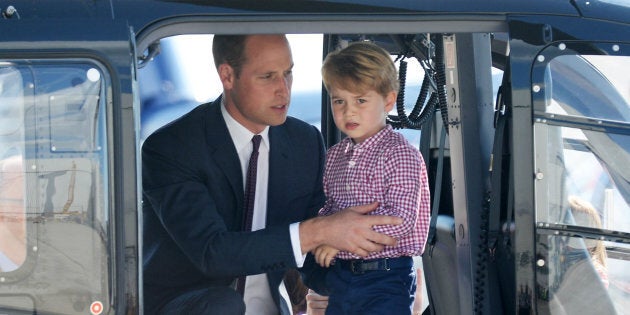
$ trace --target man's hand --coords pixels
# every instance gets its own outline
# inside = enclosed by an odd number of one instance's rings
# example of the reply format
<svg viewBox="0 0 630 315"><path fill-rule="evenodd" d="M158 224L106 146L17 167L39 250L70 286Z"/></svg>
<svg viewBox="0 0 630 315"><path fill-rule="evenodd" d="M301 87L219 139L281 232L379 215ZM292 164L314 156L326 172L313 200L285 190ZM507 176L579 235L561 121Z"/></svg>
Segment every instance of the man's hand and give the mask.
<svg viewBox="0 0 630 315"><path fill-rule="evenodd" d="M347 208L329 216L316 217L300 223L300 241L303 254L311 250L320 245L325 244L341 250L349 252L362 257L367 257L370 253L382 251L385 246L394 246L398 242L395 238L374 231L372 226L379 225L398 225L402 223L402 219L394 216L364 215L377 209L378 202L370 204Z"/></svg>
<svg viewBox="0 0 630 315"><path fill-rule="evenodd" d="M335 257L339 250L336 249L327 245L319 245L313 252L313 254L317 263L321 266L326 268L330 267L331 263Z"/></svg>
<svg viewBox="0 0 630 315"><path fill-rule="evenodd" d="M328 305L328 297L317 294L315 291L309 289L307 296L306 294L307 308L307 315L324 315L326 309Z"/></svg>

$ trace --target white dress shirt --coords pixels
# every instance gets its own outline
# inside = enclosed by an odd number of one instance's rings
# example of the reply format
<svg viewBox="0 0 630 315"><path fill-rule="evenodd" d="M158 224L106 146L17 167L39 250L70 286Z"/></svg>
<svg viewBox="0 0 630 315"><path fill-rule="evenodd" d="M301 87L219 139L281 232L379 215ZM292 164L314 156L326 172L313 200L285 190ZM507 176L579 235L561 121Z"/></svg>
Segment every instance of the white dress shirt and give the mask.
<svg viewBox="0 0 630 315"><path fill-rule="evenodd" d="M269 153L270 145L268 133L270 127L266 127L260 134L262 139L259 149L257 172L256 189L254 204L254 211L252 223L252 231L265 228L266 223L267 203L267 195L269 172ZM277 315L279 312L271 296L266 274L262 274L247 276L244 294L244 299L246 306L246 315ZM244 187L246 180L246 174L250 156L253 150L251 139L255 134L250 131L235 120L227 111L222 103L221 110L224 119L240 160ZM303 264L305 257L301 252L299 237L299 223L295 223L290 225L291 240L296 263L300 268ZM278 288L291 310L287 290L282 282Z"/></svg>

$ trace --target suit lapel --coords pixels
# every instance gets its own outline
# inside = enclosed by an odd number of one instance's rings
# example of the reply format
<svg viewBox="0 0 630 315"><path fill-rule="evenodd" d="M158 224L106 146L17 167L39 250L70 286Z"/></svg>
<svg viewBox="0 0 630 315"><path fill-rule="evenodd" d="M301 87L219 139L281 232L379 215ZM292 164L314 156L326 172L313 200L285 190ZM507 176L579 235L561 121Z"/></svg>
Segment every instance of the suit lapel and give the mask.
<svg viewBox="0 0 630 315"><path fill-rule="evenodd" d="M286 213L282 213L287 210L284 204L287 199L288 187L286 187L289 182L288 177L293 169L290 158L291 154L291 148L290 139L283 125L271 127L269 131L270 142L271 144L269 159L269 174L268 191L267 214L267 225L274 225L282 222L286 217Z"/></svg>
<svg viewBox="0 0 630 315"><path fill-rule="evenodd" d="M243 188L242 173L239 158L230 135L225 122L222 116L220 106L220 98L209 105L206 112L206 119L204 120L206 124L206 141L210 155L214 160L219 168L224 174L238 200L238 209L242 209L243 197Z"/></svg>

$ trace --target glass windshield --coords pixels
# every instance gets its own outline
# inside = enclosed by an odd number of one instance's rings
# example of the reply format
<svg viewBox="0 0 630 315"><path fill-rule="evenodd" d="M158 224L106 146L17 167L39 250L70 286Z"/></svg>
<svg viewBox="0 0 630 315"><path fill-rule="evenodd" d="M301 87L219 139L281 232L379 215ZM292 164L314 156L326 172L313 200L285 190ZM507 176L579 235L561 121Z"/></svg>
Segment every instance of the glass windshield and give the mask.
<svg viewBox="0 0 630 315"><path fill-rule="evenodd" d="M545 235L540 237L540 247L547 249L540 253L545 259L538 259L538 267L546 272L540 272L537 278L540 285L539 297L544 301L543 308L548 308L550 314L624 314L630 305L630 301L627 297L629 293L630 276L626 270L630 267L630 245L577 237Z"/></svg>
<svg viewBox="0 0 630 315"><path fill-rule="evenodd" d="M0 258L0 271L9 272L18 269L24 262L26 255L26 235L24 193L23 157L21 153L24 149L24 129L23 122L24 94L22 77L17 68L9 63L0 65L0 204Z"/></svg>
<svg viewBox="0 0 630 315"><path fill-rule="evenodd" d="M0 60L0 296L0 313L28 312L64 314L88 314L91 307L104 309L110 304L110 225L108 200L106 135L105 128L106 74L98 64L85 60Z"/></svg>
<svg viewBox="0 0 630 315"><path fill-rule="evenodd" d="M535 95L544 107L544 112L538 112L534 126L535 144L535 168L536 218L538 230L538 269L539 297L552 314L594 313L623 314L629 305L630 279L626 270L630 267L630 151L630 79L625 70L630 69L630 57L605 55L560 55L549 61L544 70L544 84L533 92L544 91L544 101L540 101L543 95Z"/></svg>
<svg viewBox="0 0 630 315"><path fill-rule="evenodd" d="M588 203L596 209L601 220L601 226L596 227L602 229L630 232L630 188L628 180L630 169L624 166L630 164L630 153L627 148L617 143L630 143L630 136L610 134L600 132L567 127L549 126L536 126L538 141L545 142L549 145L544 149L548 152L545 163L544 176L539 182L539 201L546 200L546 204L542 204L537 209L537 221L562 224L574 224L569 212L572 198L578 198ZM539 169L543 175L543 168Z"/></svg>
<svg viewBox="0 0 630 315"><path fill-rule="evenodd" d="M565 55L554 58L547 66L547 74L545 86L550 92L551 97L546 104L546 112L553 114L567 115L626 122L630 122L630 76L624 71L619 69L630 69L630 57L624 56L609 56L589 55L583 56Z"/></svg>

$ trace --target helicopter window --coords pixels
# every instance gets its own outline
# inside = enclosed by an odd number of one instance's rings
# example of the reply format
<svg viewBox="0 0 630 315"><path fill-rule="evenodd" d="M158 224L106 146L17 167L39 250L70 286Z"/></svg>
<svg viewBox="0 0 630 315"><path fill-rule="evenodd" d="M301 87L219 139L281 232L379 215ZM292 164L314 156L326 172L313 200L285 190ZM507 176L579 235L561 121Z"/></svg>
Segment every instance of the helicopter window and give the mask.
<svg viewBox="0 0 630 315"><path fill-rule="evenodd" d="M24 127L22 123L23 119L24 98L23 79L18 69L12 63L1 63L0 68L0 239L0 272L8 272L16 270L23 264L26 257L26 226L24 206L24 185L23 158L22 154L24 145L23 141Z"/></svg>
<svg viewBox="0 0 630 315"><path fill-rule="evenodd" d="M543 243L538 247L544 257L541 261L538 280L542 285L541 290L543 299L548 301L553 314L572 313L571 310L591 310L610 309L612 304L618 313L627 308L627 297L630 280L626 271L630 266L630 244L618 243L615 234L630 232L630 207L628 201L630 196L625 178L625 163L610 163L612 154L618 159L627 160L630 156L620 144L630 142L630 136L573 128L535 124L537 152L548 152L537 163L537 174L544 174L536 182L536 211L539 233L545 234L556 233L563 236L540 236ZM579 290L570 288L589 288L589 290Z"/></svg>
<svg viewBox="0 0 630 315"><path fill-rule="evenodd" d="M547 99L546 113L565 115L578 116L617 121L630 122L630 77L617 69L622 68L626 69L630 68L630 56L620 56L583 55L584 56L566 55L557 57L550 61L547 67L548 74L545 86L551 87L551 97Z"/></svg>
<svg viewBox="0 0 630 315"><path fill-rule="evenodd" d="M44 286L54 285L56 291L50 296L35 296L39 300L57 300L38 304L38 312L58 312L60 304L66 304L78 312L87 312L90 304L96 302L110 306L110 242L109 191L107 181L108 170L106 126L106 94L110 86L107 73L99 63L84 59L62 60L0 60L0 240L0 282L9 283L26 280ZM29 310L34 310L32 298L17 298L0 302L0 307ZM57 297L57 290L65 292Z"/></svg>
<svg viewBox="0 0 630 315"><path fill-rule="evenodd" d="M630 142L630 137L574 128L553 126L536 126L537 134L542 137L547 134L546 139L549 144L547 148L546 175L540 181L540 194L545 194L547 205L541 204L537 212L537 221L557 223L557 222L568 223L567 214L572 198L578 198L588 203L598 211L601 223L597 228L627 232L630 232L630 192L624 180L627 168L615 163L609 163L611 154L617 157L630 161L630 153L617 143ZM561 150L554 149L557 144ZM606 151L601 151L601 147L605 147Z"/></svg>
<svg viewBox="0 0 630 315"><path fill-rule="evenodd" d="M630 79L614 69L622 64L630 67L630 56L559 55L548 62L544 70L544 100L538 96L538 103L544 104L545 114L539 114L535 128L537 148L537 165L539 174L537 182L537 222L564 222L569 202L569 196L576 196L593 205L599 212L603 229L630 232L630 186L628 182L630 174L625 166L630 162L630 138L627 125L630 121Z"/></svg>
<svg viewBox="0 0 630 315"><path fill-rule="evenodd" d="M580 237L543 235L539 237L539 245L547 250L539 252L537 281L539 285L538 294L541 309L548 309L550 314L623 314L630 304L627 298L630 277L626 271L630 264L628 257L630 245Z"/></svg>
<svg viewBox="0 0 630 315"><path fill-rule="evenodd" d="M614 69L630 66L630 56L560 54L534 72L534 81L544 82L539 90L534 83L534 103L537 110L534 127L535 145L535 168L536 218L539 236L538 282L541 287L539 297L548 304L552 314L594 311L608 313L622 313L628 306L627 297L630 280L625 271L630 265L630 246L614 235L630 233L630 173L626 165L630 162L630 89L630 79Z"/></svg>

